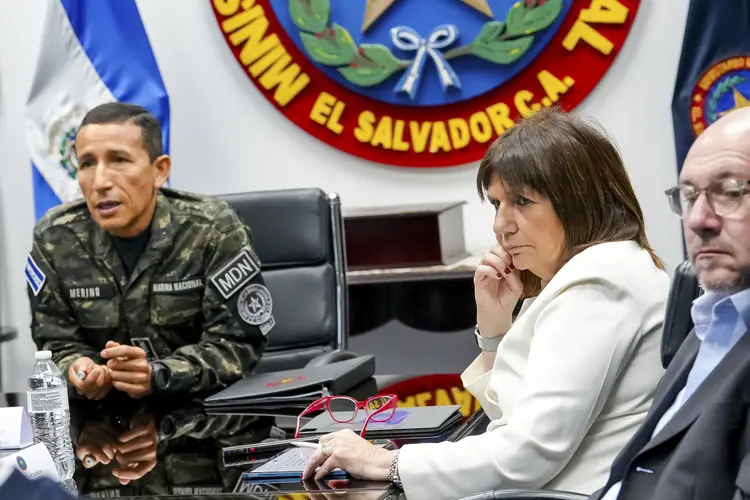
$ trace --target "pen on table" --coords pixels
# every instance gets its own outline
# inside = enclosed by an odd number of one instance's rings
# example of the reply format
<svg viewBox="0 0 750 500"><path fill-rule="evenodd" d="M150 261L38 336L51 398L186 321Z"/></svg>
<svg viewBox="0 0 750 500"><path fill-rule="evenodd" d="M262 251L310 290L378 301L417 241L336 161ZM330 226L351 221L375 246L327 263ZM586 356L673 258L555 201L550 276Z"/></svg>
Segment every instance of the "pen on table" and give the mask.
<svg viewBox="0 0 750 500"><path fill-rule="evenodd" d="M300 441L292 441L289 443L294 446L307 448L318 449L320 444L316 443Z"/></svg>

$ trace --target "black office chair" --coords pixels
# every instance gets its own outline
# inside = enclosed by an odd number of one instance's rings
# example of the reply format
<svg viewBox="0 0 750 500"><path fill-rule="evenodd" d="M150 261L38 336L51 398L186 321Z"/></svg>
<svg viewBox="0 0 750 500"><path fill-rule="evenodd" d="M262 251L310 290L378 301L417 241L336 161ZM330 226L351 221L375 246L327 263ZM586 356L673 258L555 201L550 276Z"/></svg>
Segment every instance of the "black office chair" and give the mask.
<svg viewBox="0 0 750 500"><path fill-rule="evenodd" d="M662 336L661 353L662 364L665 369L674 357L681 344L687 337L693 327L690 311L693 301L704 292L699 285L698 279L689 262L685 261L675 269L669 293L665 314L664 327ZM546 490L496 490L465 497L460 500L585 500L589 496L569 492ZM479 409L472 418L477 419L482 418L483 410ZM489 420L484 416L485 421L489 424ZM485 424L481 429L487 429Z"/></svg>
<svg viewBox="0 0 750 500"><path fill-rule="evenodd" d="M693 301L704 292L698 283L698 278L689 261L684 261L675 270L669 294L665 316L664 329L662 338L661 351L662 364L665 370L694 326L690 312Z"/></svg>
<svg viewBox="0 0 750 500"><path fill-rule="evenodd" d="M275 325L269 333L269 340L266 351L257 369L258 373L314 366L356 357L356 354L346 351L348 339L348 301L344 236L339 197L334 193L327 194L319 189L291 189L221 195L217 197L230 205L249 228L253 237L253 246L261 262L262 275L272 296Z"/></svg>

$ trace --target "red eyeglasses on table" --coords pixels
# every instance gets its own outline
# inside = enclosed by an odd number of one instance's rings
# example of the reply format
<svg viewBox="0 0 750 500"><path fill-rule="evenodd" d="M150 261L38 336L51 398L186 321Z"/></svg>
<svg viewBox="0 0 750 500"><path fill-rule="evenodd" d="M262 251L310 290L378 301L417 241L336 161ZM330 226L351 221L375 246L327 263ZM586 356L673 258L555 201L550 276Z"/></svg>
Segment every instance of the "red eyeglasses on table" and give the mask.
<svg viewBox="0 0 750 500"><path fill-rule="evenodd" d="M373 396L362 403L348 396L327 396L313 402L298 416L295 433L295 439L300 438L300 418L315 411L327 410L333 421L340 423L347 423L353 421L361 409L365 410L367 416L359 436L364 437L368 423L372 420L376 422L385 422L391 419L395 413L398 398L395 394Z"/></svg>

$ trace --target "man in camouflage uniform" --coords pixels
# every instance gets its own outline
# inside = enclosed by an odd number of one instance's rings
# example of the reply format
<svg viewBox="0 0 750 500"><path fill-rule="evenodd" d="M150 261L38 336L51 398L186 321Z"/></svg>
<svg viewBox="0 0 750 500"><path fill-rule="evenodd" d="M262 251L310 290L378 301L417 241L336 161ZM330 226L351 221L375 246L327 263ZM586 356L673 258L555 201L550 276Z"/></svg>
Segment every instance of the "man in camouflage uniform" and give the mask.
<svg viewBox="0 0 750 500"><path fill-rule="evenodd" d="M274 326L271 297L264 283L248 229L224 202L163 188L171 167L170 157L163 154L159 121L143 108L123 103L108 103L91 110L84 119L76 137L77 175L84 199L52 208L34 228L33 246L25 266L32 314L31 333L38 348L52 350L54 360L78 393L90 399L101 399L113 388L136 398L152 393L180 393L213 390L228 385L253 370L265 349L267 332Z"/></svg>

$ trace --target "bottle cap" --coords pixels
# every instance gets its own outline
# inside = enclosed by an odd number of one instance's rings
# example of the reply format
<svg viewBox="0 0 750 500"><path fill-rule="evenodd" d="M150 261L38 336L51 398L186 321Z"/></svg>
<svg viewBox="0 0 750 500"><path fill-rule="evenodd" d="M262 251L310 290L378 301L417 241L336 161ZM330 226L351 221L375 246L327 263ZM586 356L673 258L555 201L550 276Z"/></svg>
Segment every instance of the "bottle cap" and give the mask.
<svg viewBox="0 0 750 500"><path fill-rule="evenodd" d="M44 350L40 351L35 352L35 359L38 360L46 360L51 359L52 355L51 351L49 350Z"/></svg>

